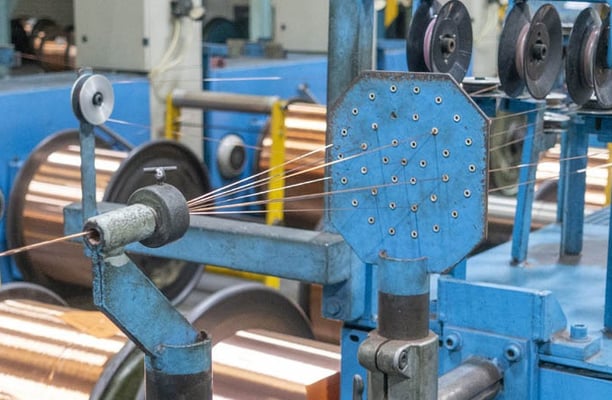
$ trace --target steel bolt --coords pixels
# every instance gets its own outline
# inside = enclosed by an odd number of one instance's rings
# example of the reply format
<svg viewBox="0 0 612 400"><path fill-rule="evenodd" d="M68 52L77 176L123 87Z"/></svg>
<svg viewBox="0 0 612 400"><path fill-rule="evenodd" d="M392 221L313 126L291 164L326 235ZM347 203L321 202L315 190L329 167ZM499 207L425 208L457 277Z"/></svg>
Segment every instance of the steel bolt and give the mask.
<svg viewBox="0 0 612 400"><path fill-rule="evenodd" d="M327 314L331 316L338 317L342 312L342 307L339 301L335 299L331 299L326 302L325 306L325 310Z"/></svg>
<svg viewBox="0 0 612 400"><path fill-rule="evenodd" d="M462 340L460 335L456 333L449 333L444 339L443 344L446 349L450 351L455 351L460 349L461 348Z"/></svg>
<svg viewBox="0 0 612 400"><path fill-rule="evenodd" d="M406 368L408 364L408 353L406 350L402 350L398 358L398 363L397 365L399 370L402 370Z"/></svg>
<svg viewBox="0 0 612 400"><path fill-rule="evenodd" d="M522 354L521 349L518 344L514 343L510 343L505 347L504 351L504 355L507 360L511 362L515 362L519 360L521 358Z"/></svg>
<svg viewBox="0 0 612 400"><path fill-rule="evenodd" d="M588 337L588 327L584 324L573 324L570 328L570 339L576 341L583 341L587 339Z"/></svg>

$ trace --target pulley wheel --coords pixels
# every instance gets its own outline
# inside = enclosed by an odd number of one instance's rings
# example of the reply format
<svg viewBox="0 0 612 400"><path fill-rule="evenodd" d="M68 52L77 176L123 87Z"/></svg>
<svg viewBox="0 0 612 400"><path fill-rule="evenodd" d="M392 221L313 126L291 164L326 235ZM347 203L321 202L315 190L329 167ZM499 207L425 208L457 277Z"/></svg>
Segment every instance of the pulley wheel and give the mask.
<svg viewBox="0 0 612 400"><path fill-rule="evenodd" d="M426 33L432 22L433 18L430 1L423 1L413 15L407 39L407 47L406 51L407 55L407 62L409 71L422 72L428 72L430 71L426 63L424 46Z"/></svg>
<svg viewBox="0 0 612 400"><path fill-rule="evenodd" d="M106 77L99 75L84 74L77 79L72 89L71 95L73 111L79 120L94 125L100 125L106 122L112 112L114 105L114 94L112 85Z"/></svg>
<svg viewBox="0 0 612 400"><path fill-rule="evenodd" d="M502 89L509 97L516 97L522 94L525 86L522 74L523 74L522 65L523 46L529 25L530 15L529 8L526 3L516 3L506 18L500 38L498 52L498 73Z"/></svg>
<svg viewBox="0 0 612 400"><path fill-rule="evenodd" d="M567 51L565 66L565 70L566 82L569 94L576 105L584 105L591 97L594 90L594 78L593 73L596 50L602 23L598 14L593 8L588 7L579 14L574 23L570 36Z"/></svg>
<svg viewBox="0 0 612 400"><path fill-rule="evenodd" d="M441 8L435 21L431 35L429 47L425 42L425 57L429 59L428 64L432 72L450 73L457 82L461 82L465 76L471 59L472 47L472 31L471 20L467 9L459 0L451 0Z"/></svg>
<svg viewBox="0 0 612 400"><path fill-rule="evenodd" d="M562 55L562 30L561 21L558 13L554 7L548 3L539 8L533 18L528 32L525 41L523 49L523 74L528 91L536 99L543 99L552 89L557 79L561 67Z"/></svg>
<svg viewBox="0 0 612 400"><path fill-rule="evenodd" d="M602 17L602 26L600 30L599 39L597 45L595 60L594 77L594 89L596 94L598 105L601 107L608 108L612 107L612 70L608 66L607 60L608 54L608 47L610 31L610 8L605 6Z"/></svg>

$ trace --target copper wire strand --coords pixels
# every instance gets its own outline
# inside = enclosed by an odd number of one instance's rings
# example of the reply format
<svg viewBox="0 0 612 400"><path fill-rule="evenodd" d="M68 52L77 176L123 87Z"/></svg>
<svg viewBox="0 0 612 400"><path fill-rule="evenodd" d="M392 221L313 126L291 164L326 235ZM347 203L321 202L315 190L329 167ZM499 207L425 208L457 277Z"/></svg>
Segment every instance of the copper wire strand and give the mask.
<svg viewBox="0 0 612 400"><path fill-rule="evenodd" d="M34 249L46 246L60 242L66 241L82 237L89 235L92 232L88 230L86 231L80 232L53 239L24 246L17 248L11 249L0 253L0 257L10 256L24 252Z"/></svg>

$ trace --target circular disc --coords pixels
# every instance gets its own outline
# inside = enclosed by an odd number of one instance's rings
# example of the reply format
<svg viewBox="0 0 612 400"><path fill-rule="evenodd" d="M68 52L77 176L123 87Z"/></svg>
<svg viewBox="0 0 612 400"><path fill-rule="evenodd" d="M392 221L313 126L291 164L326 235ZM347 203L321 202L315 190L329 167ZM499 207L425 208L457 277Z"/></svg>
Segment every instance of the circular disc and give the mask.
<svg viewBox="0 0 612 400"><path fill-rule="evenodd" d="M524 55L523 74L528 91L535 99L543 99L552 89L557 79L561 67L562 57L562 30L561 21L558 13L554 7L548 3L538 9L531 22L531 26L527 34L524 50Z"/></svg>
<svg viewBox="0 0 612 400"><path fill-rule="evenodd" d="M596 51L594 71L594 89L596 94L598 105L602 107L608 108L612 107L612 69L608 68L607 64L608 48L608 44L610 32L610 9L606 6L602 20L602 24Z"/></svg>
<svg viewBox="0 0 612 400"><path fill-rule="evenodd" d="M598 31L601 27L601 20L597 12L593 8L588 7L579 14L575 21L570 35L567 52L565 66L565 73L567 86L569 94L574 102L579 105L585 104L591 97L593 93L592 71L594 59L588 56L594 57L597 44Z"/></svg>
<svg viewBox="0 0 612 400"><path fill-rule="evenodd" d="M73 110L77 118L93 125L101 125L109 118L112 112L114 104L114 95L112 86L109 80L105 77L101 75L85 75L78 78L73 87L72 94L72 98Z"/></svg>
<svg viewBox="0 0 612 400"><path fill-rule="evenodd" d="M524 87L524 82L517 67L517 54L522 51L518 45L522 30L529 24L530 17L529 8L526 3L516 3L506 18L500 38L498 52L498 73L503 90L509 97L515 97L523 93Z"/></svg>
<svg viewBox="0 0 612 400"><path fill-rule="evenodd" d="M451 0L442 7L436 19L431 37L431 41L429 54L425 54L425 57L429 57L432 72L450 73L456 81L461 82L465 76L471 60L472 48L472 31L471 20L467 9L459 0Z"/></svg>
<svg viewBox="0 0 612 400"><path fill-rule="evenodd" d="M427 29L433 17L430 9L431 3L423 0L413 16L407 39L407 47L406 51L407 55L407 62L409 71L422 72L429 72L425 59L424 40Z"/></svg>

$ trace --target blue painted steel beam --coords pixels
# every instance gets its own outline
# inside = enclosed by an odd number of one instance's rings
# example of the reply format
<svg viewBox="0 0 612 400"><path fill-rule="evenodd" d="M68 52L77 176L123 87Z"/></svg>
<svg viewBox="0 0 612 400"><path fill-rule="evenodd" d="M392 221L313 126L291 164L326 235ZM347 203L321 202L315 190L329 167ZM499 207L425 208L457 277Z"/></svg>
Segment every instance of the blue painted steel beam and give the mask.
<svg viewBox="0 0 612 400"><path fill-rule="evenodd" d="M136 243L125 247L130 252L167 258L179 258L183 260L197 263L231 267L234 269L321 284L337 284L348 280L351 274L352 252L341 236L336 234L265 225L232 220L192 215L190 228L183 238L160 248L149 248ZM65 232L78 232L82 230L80 205L75 204L65 208ZM121 206L106 203L99 203L100 213Z"/></svg>
<svg viewBox="0 0 612 400"><path fill-rule="evenodd" d="M538 144L538 137L543 136L543 124L544 102L525 100L504 99L509 103L505 106L514 112L527 113L527 131L523 143L521 163L524 167L520 168L519 175L519 185L517 197L517 204L513 229L512 238L513 243L511 256L512 262L516 264L524 262L527 257L528 244L531 225L531 218L535 187L535 181L537 165L539 154L542 149Z"/></svg>
<svg viewBox="0 0 612 400"><path fill-rule="evenodd" d="M327 104L332 105L349 86L362 70L369 70L373 68L373 38L374 2L370 0L330 0L329 17L328 69Z"/></svg>
<svg viewBox="0 0 612 400"><path fill-rule="evenodd" d="M568 131L566 140L564 141L567 147L563 153L567 160L562 165L561 175L563 182L562 186L564 191L563 196L561 243L561 255L577 255L581 253L583 245L584 219L585 198L586 188L586 169L588 161L587 155L588 149L589 135L579 130L572 126Z"/></svg>

